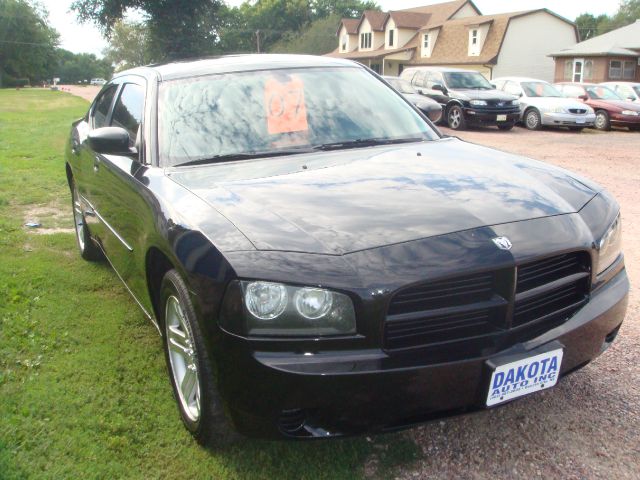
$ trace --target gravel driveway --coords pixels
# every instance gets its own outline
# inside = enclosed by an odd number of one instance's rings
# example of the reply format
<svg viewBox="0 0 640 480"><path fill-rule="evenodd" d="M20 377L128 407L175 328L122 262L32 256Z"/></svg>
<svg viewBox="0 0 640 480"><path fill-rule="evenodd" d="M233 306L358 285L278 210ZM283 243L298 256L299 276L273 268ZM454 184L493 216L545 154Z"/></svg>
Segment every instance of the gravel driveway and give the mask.
<svg viewBox="0 0 640 480"><path fill-rule="evenodd" d="M450 478L481 479L488 478L639 479L640 475L640 300L638 285L640 278L640 147L640 134L623 131L601 132L586 130L581 133L562 131L546 131L532 132L518 127L509 133L491 129L457 132L442 128L443 133L458 136L465 140L538 159L575 171L600 183L616 196L622 207L624 246L627 270L632 283L628 313L616 342L605 354L581 370L563 380L554 388L497 409L429 424L407 432L423 451L425 459L396 473L396 478Z"/></svg>
<svg viewBox="0 0 640 480"><path fill-rule="evenodd" d="M456 133L442 127L444 134L456 135L465 140L538 159L575 171L600 183L616 196L622 207L624 244L627 270L632 283L628 313L617 340L605 354L575 374L564 379L554 388L496 409L428 424L406 432L424 453L424 459L395 472L395 477L401 479L461 478L468 479L502 478L623 479L639 479L640 475L640 299L638 286L640 278L640 134L623 131L601 132L587 129L581 133L551 130L534 132L519 128L506 133L493 128ZM100 88L70 86L72 93L91 100ZM366 476L377 477L378 460L375 455L368 459L365 470Z"/></svg>

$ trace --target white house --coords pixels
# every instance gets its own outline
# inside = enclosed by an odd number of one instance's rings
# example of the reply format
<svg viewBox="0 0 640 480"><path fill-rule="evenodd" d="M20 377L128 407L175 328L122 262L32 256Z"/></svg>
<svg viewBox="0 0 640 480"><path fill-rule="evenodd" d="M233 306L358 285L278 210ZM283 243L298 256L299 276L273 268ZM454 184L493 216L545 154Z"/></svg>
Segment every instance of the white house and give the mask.
<svg viewBox="0 0 640 480"><path fill-rule="evenodd" d="M578 33L574 23L547 9L540 9L493 15L483 15L471 0L457 0L449 2L402 10L386 12L365 11L359 19L343 19L338 28L339 47L327 55L356 60L385 75L397 75L407 66L425 65L458 67L478 70L490 78L501 76L527 76L553 81L555 66L549 53L574 45L578 39Z"/></svg>

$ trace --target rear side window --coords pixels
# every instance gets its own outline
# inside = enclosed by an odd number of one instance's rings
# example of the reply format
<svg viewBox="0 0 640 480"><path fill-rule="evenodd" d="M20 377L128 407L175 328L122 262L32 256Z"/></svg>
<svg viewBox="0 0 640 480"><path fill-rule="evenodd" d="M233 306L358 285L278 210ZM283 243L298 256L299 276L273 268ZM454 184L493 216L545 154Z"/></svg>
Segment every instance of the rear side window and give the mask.
<svg viewBox="0 0 640 480"><path fill-rule="evenodd" d="M93 128L100 128L106 126L107 118L110 107L114 96L116 92L117 86L113 85L106 89L97 100L92 114L93 118Z"/></svg>
<svg viewBox="0 0 640 480"><path fill-rule="evenodd" d="M134 144L138 133L138 129L142 119L144 103L144 90L141 86L134 84L125 84L115 106L111 125L123 128L129 132L132 146Z"/></svg>
<svg viewBox="0 0 640 480"><path fill-rule="evenodd" d="M563 92L566 96L576 98L586 94L582 87L573 86L569 85L565 85L563 88Z"/></svg>
<svg viewBox="0 0 640 480"><path fill-rule="evenodd" d="M414 77L412 83L414 85L418 87L422 87L424 86L426 73L423 71L418 71Z"/></svg>

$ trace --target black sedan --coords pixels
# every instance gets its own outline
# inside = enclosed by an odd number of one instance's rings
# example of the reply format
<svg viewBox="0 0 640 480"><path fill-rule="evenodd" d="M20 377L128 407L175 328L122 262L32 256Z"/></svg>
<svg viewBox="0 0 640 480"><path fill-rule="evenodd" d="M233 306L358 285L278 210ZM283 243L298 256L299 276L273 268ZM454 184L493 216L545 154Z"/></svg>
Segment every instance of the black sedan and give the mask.
<svg viewBox="0 0 640 480"><path fill-rule="evenodd" d="M387 76L382 77L407 100L426 115L432 122L437 123L442 119L442 106L437 102L418 93L412 85L407 81L397 77Z"/></svg>
<svg viewBox="0 0 640 480"><path fill-rule="evenodd" d="M66 174L71 188L79 252L87 260L107 259L141 308L161 334L171 381L183 423L200 443L228 441L234 429L250 436L299 438L328 437L401 428L441 416L493 407L554 385L563 376L589 363L613 342L625 315L629 286L622 253L620 212L617 202L597 184L550 165L441 136L422 115L375 74L356 63L328 58L265 55L229 57L140 68L120 73L105 85L84 117L73 124L66 155Z"/></svg>

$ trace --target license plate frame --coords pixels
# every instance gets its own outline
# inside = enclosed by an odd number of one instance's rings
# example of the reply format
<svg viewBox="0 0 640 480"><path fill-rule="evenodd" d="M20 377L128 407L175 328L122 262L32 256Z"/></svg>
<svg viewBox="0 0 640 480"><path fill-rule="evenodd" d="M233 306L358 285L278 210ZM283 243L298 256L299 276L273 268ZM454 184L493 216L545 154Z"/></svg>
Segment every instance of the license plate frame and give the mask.
<svg viewBox="0 0 640 480"><path fill-rule="evenodd" d="M561 344L554 344L549 348L518 355L495 359L488 362L490 369L487 394L485 398L485 406L490 408L526 395L550 388L556 385L560 374L564 349Z"/></svg>
<svg viewBox="0 0 640 480"><path fill-rule="evenodd" d="M500 114L496 116L496 121L501 122L506 122L507 120L507 115L505 114Z"/></svg>
<svg viewBox="0 0 640 480"><path fill-rule="evenodd" d="M577 124L583 124L585 123L585 119L583 118L577 118L576 121Z"/></svg>

